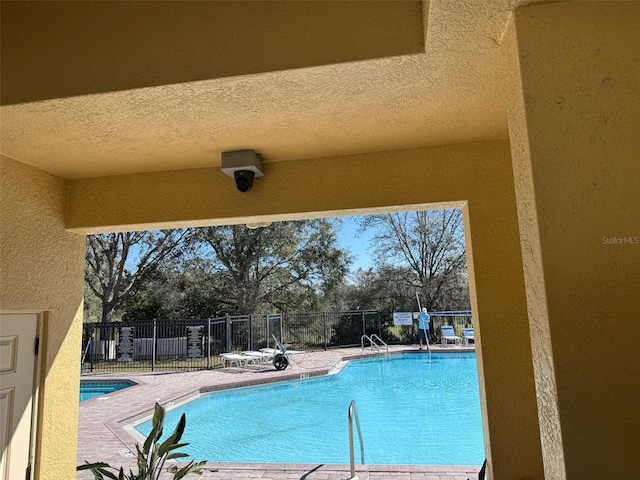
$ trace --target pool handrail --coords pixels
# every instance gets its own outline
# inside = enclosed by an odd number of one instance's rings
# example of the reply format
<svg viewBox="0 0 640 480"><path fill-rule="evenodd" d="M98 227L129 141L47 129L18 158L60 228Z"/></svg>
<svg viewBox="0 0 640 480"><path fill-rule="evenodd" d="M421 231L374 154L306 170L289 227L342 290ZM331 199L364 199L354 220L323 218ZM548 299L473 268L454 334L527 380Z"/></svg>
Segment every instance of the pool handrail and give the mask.
<svg viewBox="0 0 640 480"><path fill-rule="evenodd" d="M361 464L364 465L364 448L362 435L359 420L356 404L355 400L352 400L349 407L348 412L349 447L350 455L350 461L351 475L348 480L359 480L355 473L354 447L353 442L353 418L355 418L360 444L361 456Z"/></svg>
<svg viewBox="0 0 640 480"><path fill-rule="evenodd" d="M389 352L389 347L378 335L374 334L370 336L365 334L361 338L361 343L362 353L365 349L365 339L369 341L369 348L376 349L379 354L383 345L386 352L387 356ZM377 343L376 341L377 338Z"/></svg>

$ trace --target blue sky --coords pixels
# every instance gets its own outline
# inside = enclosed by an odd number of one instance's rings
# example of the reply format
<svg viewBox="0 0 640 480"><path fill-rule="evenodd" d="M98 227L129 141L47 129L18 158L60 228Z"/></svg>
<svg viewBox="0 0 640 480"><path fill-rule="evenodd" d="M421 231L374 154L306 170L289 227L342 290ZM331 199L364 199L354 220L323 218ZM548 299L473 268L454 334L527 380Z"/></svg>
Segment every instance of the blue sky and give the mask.
<svg viewBox="0 0 640 480"><path fill-rule="evenodd" d="M368 231L358 236L356 235L358 225L354 217L342 217L343 222L341 227L337 229L338 235L338 243L344 249L350 252L353 257L353 263L351 266L351 271L355 271L359 268L366 269L373 266L373 260L370 255L368 249L372 234Z"/></svg>

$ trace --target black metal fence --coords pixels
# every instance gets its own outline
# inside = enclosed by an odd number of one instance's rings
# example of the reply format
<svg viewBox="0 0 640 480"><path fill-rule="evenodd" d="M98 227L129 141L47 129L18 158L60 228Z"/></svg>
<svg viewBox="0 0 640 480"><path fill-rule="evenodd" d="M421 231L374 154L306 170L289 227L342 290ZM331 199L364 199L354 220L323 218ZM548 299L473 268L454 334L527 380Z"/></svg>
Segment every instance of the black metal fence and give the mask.
<svg viewBox="0 0 640 480"><path fill-rule="evenodd" d="M311 352L338 347L359 346L363 335L376 334L388 344L413 343L417 338L417 325L393 325L393 312L369 310L358 311L272 314L257 314L203 319L165 320L103 323L88 323L83 325L82 369L86 372L197 370L222 367L224 363L219 354L225 352L255 350L274 345L273 337L290 344L293 349ZM471 313L467 311L455 312L431 312L432 341L437 341L441 325L452 325L459 335L465 327L471 327Z"/></svg>

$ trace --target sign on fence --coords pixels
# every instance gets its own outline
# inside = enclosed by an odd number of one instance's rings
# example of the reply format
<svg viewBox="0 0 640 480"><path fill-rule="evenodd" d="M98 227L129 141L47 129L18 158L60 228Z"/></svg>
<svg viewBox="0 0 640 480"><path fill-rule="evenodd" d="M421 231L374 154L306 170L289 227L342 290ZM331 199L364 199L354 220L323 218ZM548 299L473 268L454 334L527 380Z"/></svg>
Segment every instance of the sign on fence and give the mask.
<svg viewBox="0 0 640 480"><path fill-rule="evenodd" d="M394 312L393 315L394 325L411 325L413 324L413 320L412 313L410 312Z"/></svg>
<svg viewBox="0 0 640 480"><path fill-rule="evenodd" d="M201 337L202 337L201 332L204 328L201 326L186 326L189 333L188 338L189 343L188 352L188 360L191 361L199 360L203 358L202 346Z"/></svg>
<svg viewBox="0 0 640 480"><path fill-rule="evenodd" d="M124 362L129 362L133 361L132 355L133 353L133 327L122 327L120 330L120 341L118 347L120 354L117 361Z"/></svg>

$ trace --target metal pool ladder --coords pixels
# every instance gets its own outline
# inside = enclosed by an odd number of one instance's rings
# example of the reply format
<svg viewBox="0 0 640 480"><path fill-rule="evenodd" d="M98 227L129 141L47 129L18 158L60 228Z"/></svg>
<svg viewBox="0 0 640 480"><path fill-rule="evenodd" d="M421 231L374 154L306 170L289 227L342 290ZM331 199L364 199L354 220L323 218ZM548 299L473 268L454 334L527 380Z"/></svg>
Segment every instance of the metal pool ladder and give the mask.
<svg viewBox="0 0 640 480"><path fill-rule="evenodd" d="M364 352L365 348L369 348L372 350L376 350L378 355L383 347L387 356L389 352L388 346L378 335L374 334L370 336L365 334L361 338L361 342L362 352ZM365 340L369 341L369 347L365 347Z"/></svg>
<svg viewBox="0 0 640 480"><path fill-rule="evenodd" d="M348 480L359 480L355 473L354 449L353 438L353 417L355 420L359 439L361 454L361 464L364 464L364 447L355 400L352 400L349 407L348 412L349 445L350 455L350 461L351 475Z"/></svg>

